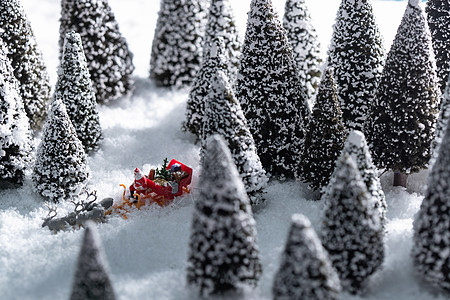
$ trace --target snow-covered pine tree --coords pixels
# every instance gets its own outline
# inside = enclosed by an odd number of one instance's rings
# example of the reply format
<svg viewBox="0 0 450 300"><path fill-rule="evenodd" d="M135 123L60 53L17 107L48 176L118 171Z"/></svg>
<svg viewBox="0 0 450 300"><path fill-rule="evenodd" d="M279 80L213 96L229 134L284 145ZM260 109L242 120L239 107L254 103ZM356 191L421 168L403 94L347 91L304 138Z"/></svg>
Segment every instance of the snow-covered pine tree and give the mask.
<svg viewBox="0 0 450 300"><path fill-rule="evenodd" d="M73 300L99 299L106 300L112 300L116 298L112 284L109 275L109 268L101 241L94 222L88 220L86 227L79 256L70 299Z"/></svg>
<svg viewBox="0 0 450 300"><path fill-rule="evenodd" d="M202 58L202 46L207 18L207 10L208 6L205 0L161 0L156 27L152 44L150 64L150 78L153 79L158 86L181 88L191 85L200 66Z"/></svg>
<svg viewBox="0 0 450 300"><path fill-rule="evenodd" d="M427 0L425 10L427 14L428 25L432 36L432 42L436 59L437 71L441 91L443 94L448 83L447 79L450 73L450 1L434 0Z"/></svg>
<svg viewBox="0 0 450 300"><path fill-rule="evenodd" d="M447 125L442 142L440 146L436 160L429 174L427 188L426 192L418 213L416 214L413 226L414 231L412 253L414 264L419 274L429 283L450 293L450 233L449 229L450 219L450 134L450 126Z"/></svg>
<svg viewBox="0 0 450 300"><path fill-rule="evenodd" d="M224 56L224 43L222 37L213 38L210 43L205 44L202 64L196 75L195 79L190 90L186 106L186 119L182 125L182 129L190 132L197 136L197 140L201 140L203 128L205 109L205 100L210 90L210 80L213 73L218 69L227 70L226 62Z"/></svg>
<svg viewBox="0 0 450 300"><path fill-rule="evenodd" d="M360 131L354 130L349 135L346 141L343 149L341 155L347 155L353 158L356 163L358 169L370 195L373 197L375 208L380 212L380 220L383 227L385 227L386 221L387 204L385 199L385 195L382 189L377 169L373 162L364 134ZM332 175L330 182L334 180Z"/></svg>
<svg viewBox="0 0 450 300"><path fill-rule="evenodd" d="M54 99L46 122L44 126L42 139L37 151L37 155L32 176L34 186L38 193L46 199L55 202L68 199L79 191L88 181L90 171L87 162L87 158L80 140L78 139L76 131L70 120L63 102L59 99Z"/></svg>
<svg viewBox="0 0 450 300"><path fill-rule="evenodd" d="M302 148L302 141L304 137L304 128L308 121L310 113L306 99L306 95L300 82L292 53L292 49L278 15L275 11L271 0L252 0L247 23L247 27L241 55L240 67L236 83L236 95L241 104L252 134L263 166L270 176L294 178L298 162L298 153Z"/></svg>
<svg viewBox="0 0 450 300"><path fill-rule="evenodd" d="M291 225L279 268L274 277L274 283L272 289L273 299L297 299L320 300L337 300L341 288L338 276L329 259L328 255L316 233L312 227L309 220L304 216L300 214L296 214L292 216Z"/></svg>
<svg viewBox="0 0 450 300"><path fill-rule="evenodd" d="M51 90L48 73L41 53L38 47L33 31L22 6L20 0L2 0L0 3L0 37L6 45L8 50L7 55L10 60L15 76L19 82L19 92L23 102L26 114L29 119L31 129L36 132L40 130L46 117L46 110L50 97Z"/></svg>
<svg viewBox="0 0 450 300"><path fill-rule="evenodd" d="M427 167L431 154L431 144L433 140L438 106L441 96L438 84L430 34L423 10L417 0L410 0L408 4L387 58L377 91L375 99L365 125L365 132L374 161L378 168L385 168L395 172L394 185L406 185L406 175L412 172L416 172Z"/></svg>
<svg viewBox="0 0 450 300"><path fill-rule="evenodd" d="M7 49L0 38L0 189L14 187L23 183L25 172L30 165L32 158L32 141L29 121L24 109L22 99L19 92L19 84L14 75L10 60L6 57Z"/></svg>
<svg viewBox="0 0 450 300"><path fill-rule="evenodd" d="M435 135L435 139L432 145L432 154L433 156L431 161L430 159L430 168L437 155L438 149L442 141L443 136L445 132L446 127L450 118L450 77L449 75L447 84L444 93L442 97L442 101L440 105L440 109L439 114L436 125Z"/></svg>
<svg viewBox="0 0 450 300"><path fill-rule="evenodd" d="M338 159L334 176L334 182L326 196L325 201L326 205L324 211L321 234L323 245L328 252L331 260L339 276L343 289L355 294L363 290L366 279L378 269L380 268L384 259L384 248L383 241L384 231L381 225L379 212L375 209L372 197L368 192L354 160L349 156L344 154Z"/></svg>
<svg viewBox="0 0 450 300"><path fill-rule="evenodd" d="M377 86L379 82L383 67L385 53L381 35L373 14L372 1L368 0L342 0L337 15L331 42L328 53L328 63L329 67L333 67L336 81L338 97L343 116L344 123L348 129L352 129L363 130L364 123L369 110L374 100Z"/></svg>
<svg viewBox="0 0 450 300"><path fill-rule="evenodd" d="M315 29L311 22L311 17L307 6L304 0L286 0L283 21L283 26L286 30L288 39L293 49L293 56L296 63L299 76L301 81L301 85L305 87L307 98L312 107L312 99L315 94L319 84L321 76L321 71L320 66L322 62L320 47L317 34Z"/></svg>
<svg viewBox="0 0 450 300"><path fill-rule="evenodd" d="M249 200L243 184L225 141L218 135L214 135L209 138L204 159L202 165L202 172L199 182L199 193L193 214L187 268L187 280L188 284L198 289L201 295L206 297L213 294L220 294L237 291L244 285L255 286L261 274L261 265L259 257L259 252L256 241L256 226Z"/></svg>
<svg viewBox="0 0 450 300"><path fill-rule="evenodd" d="M239 67L239 62L241 50L241 43L239 39L239 34L236 25L234 14L229 0L212 0L210 6L207 24L206 26L204 44L204 48L210 43L212 43L213 39L218 37L222 37L224 42L225 48L224 54L227 59L227 75L232 84L235 80ZM202 57L205 59L205 52Z"/></svg>
<svg viewBox="0 0 450 300"><path fill-rule="evenodd" d="M223 70L216 70L212 75L210 82L210 91L205 102L205 112L202 142L202 148L205 149L208 139L211 135L218 134L222 136L226 142L231 152L233 160L241 177L253 208L259 208L265 201L263 195L268 179L260 161L253 138L248 127L247 122L241 108L240 104L236 98L226 75ZM206 152L203 149L202 154Z"/></svg>
<svg viewBox="0 0 450 300"><path fill-rule="evenodd" d="M55 90L55 99L61 99L65 105L70 119L76 130L78 137L82 143L86 152L97 150L102 136L102 131L97 110L96 103L86 59L83 48L81 38L79 34L72 31L66 34L64 49Z"/></svg>
<svg viewBox="0 0 450 300"><path fill-rule="evenodd" d="M59 39L60 59L63 55L65 35L69 32L74 31L80 34L97 102L102 103L107 103L127 94L131 93L134 88L134 82L132 75L134 68L132 60L133 56L129 49L125 38L121 35L118 24L107 0L61 0L60 36Z"/></svg>
<svg viewBox="0 0 450 300"><path fill-rule="evenodd" d="M298 164L298 176L304 181L308 183L311 188L315 189L319 189L327 185L334 170L336 161L343 147L347 133L342 120L342 115L337 98L336 91L336 85L333 78L333 70L329 67L323 75L321 82L318 89L316 100L305 136L304 145Z"/></svg>

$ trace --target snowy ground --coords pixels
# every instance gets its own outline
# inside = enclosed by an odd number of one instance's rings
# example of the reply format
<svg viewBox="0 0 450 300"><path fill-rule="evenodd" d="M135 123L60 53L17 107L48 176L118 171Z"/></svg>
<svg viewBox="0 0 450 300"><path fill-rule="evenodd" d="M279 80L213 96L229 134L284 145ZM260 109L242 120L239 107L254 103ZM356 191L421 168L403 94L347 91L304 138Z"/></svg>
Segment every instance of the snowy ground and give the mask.
<svg viewBox="0 0 450 300"><path fill-rule="evenodd" d="M175 158L198 170L198 147L193 144L193 138L179 131L188 92L172 92L154 87L147 79L151 43L160 0L109 0L122 30L135 56L137 90L133 96L110 106L99 108L105 138L100 151L89 159L92 175L91 186L98 190L99 198L110 196L120 198L121 192L120 183L130 184L135 166L146 170L160 165L164 157ZM116 216L98 227L110 267L112 282L119 299L196 299L185 287L185 271L190 223L199 172L194 174L192 194L177 199L172 206L162 209L152 207L130 213L128 221ZM52 234L45 228L41 228L42 219L47 213L47 209L31 189L31 183L28 179L23 189L0 191L0 299L65 299L69 298L77 256L83 231L79 230ZM392 173L382 176L382 182L389 206L386 245L386 259L382 270L375 274L366 295L355 297L342 292L341 299L415 299L419 300L448 299L445 295L439 295L422 284L414 275L409 254L412 246L412 219L420 205L427 175L425 171L410 177L408 189L391 187ZM295 213L303 213L311 219L314 228L320 223L322 203L311 201L312 196L302 184L295 182L272 182L268 189L268 207L256 215L259 243L264 271L258 288L247 295L245 299L271 299L271 288L274 274L278 267L279 255L283 248L291 215ZM56 82L59 0L22 0L48 65L52 83ZM307 0L316 27L321 40L324 55L330 38L339 0ZM388 48L391 43L407 2L374 1L374 9ZM232 0L238 24L243 36L250 0ZM61 215L72 209L73 204L62 204L59 209ZM284 6L284 0L275 0L274 4L281 14Z"/></svg>

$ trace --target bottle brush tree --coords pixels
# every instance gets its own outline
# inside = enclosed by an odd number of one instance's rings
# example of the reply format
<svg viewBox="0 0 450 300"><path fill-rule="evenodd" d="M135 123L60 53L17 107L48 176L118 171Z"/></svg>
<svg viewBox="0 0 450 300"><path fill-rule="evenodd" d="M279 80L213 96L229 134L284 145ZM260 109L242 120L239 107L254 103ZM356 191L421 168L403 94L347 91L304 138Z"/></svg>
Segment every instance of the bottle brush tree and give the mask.
<svg viewBox="0 0 450 300"><path fill-rule="evenodd" d="M430 168L434 161L437 155L438 149L442 141L443 136L445 132L446 127L450 118L450 85L447 81L447 83L442 99L440 106L439 115L437 121L435 133L435 139L432 145L432 158L430 161ZM450 75L447 80L450 82Z"/></svg>
<svg viewBox="0 0 450 300"><path fill-rule="evenodd" d="M339 276L343 289L355 294L363 291L367 278L380 268L384 259L383 230L380 220L379 212L375 209L372 198L365 185L354 160L347 155L342 155L337 161L333 184L325 195L325 206L321 233L323 245L328 252L331 260Z"/></svg>
<svg viewBox="0 0 450 300"><path fill-rule="evenodd" d="M300 214L293 215L290 228L278 271L275 275L272 289L273 299L297 299L320 300L337 300L341 288L338 276L334 269L326 251L323 247L321 242L311 225L309 220L304 216Z"/></svg>
<svg viewBox="0 0 450 300"><path fill-rule="evenodd" d="M336 92L336 86L334 82L332 69L327 69L321 81L312 114L305 137L303 150L298 163L299 168L298 175L302 180L308 183L311 188L315 189L319 189L327 185L334 170L335 166L335 162L343 147L347 133L342 120L342 114L338 102Z"/></svg>
<svg viewBox="0 0 450 300"><path fill-rule="evenodd" d="M109 268L101 241L94 222L90 221L87 223L81 248L78 258L77 266L70 299L75 300L95 299L112 300L116 298L109 275Z"/></svg>
<svg viewBox="0 0 450 300"><path fill-rule="evenodd" d="M293 55L301 82L305 89L309 103L312 104L312 99L316 92L320 81L321 73L320 66L322 62L320 47L316 30L311 22L311 17L307 6L304 0L286 0L283 22L283 26L286 30L288 39L293 49Z"/></svg>
<svg viewBox="0 0 450 300"><path fill-rule="evenodd" d="M206 148L205 156L202 163L202 172L199 182L199 193L193 213L187 268L187 283L196 288L203 297L220 294L228 294L238 291L244 286L255 286L261 274L261 265L259 257L259 252L256 241L256 226L248 197L243 184L225 141L219 135L214 135L209 138Z"/></svg>
<svg viewBox="0 0 450 300"><path fill-rule="evenodd" d="M447 79L450 73L450 2L439 0L428 0L426 3L425 10L427 14L428 25L432 36L432 43L435 55L437 68L438 79L440 84L441 91L443 94L448 83Z"/></svg>
<svg viewBox="0 0 450 300"><path fill-rule="evenodd" d="M378 27L373 14L372 1L368 0L342 0L339 9L337 13L336 22L333 28L332 38L328 53L328 66L334 68L334 73L336 81L338 97L343 116L344 122L347 128L352 129L363 130L364 123L368 113L369 109L374 101L376 89L379 82L383 67L384 59L384 54L383 41Z"/></svg>
<svg viewBox="0 0 450 300"><path fill-rule="evenodd" d="M306 95L300 82L292 53L292 49L288 41L286 33L272 4L271 0L252 0L248 17L246 32L241 55L240 67L236 83L236 95L241 104L252 134L263 166L270 176L282 178L293 178L298 164L298 153L302 146L302 141L304 137L304 127L308 121L310 113L306 99Z"/></svg>
<svg viewBox="0 0 450 300"><path fill-rule="evenodd" d="M210 80L213 73L218 69L226 71L227 69L227 63L224 56L224 42L222 37L213 38L210 43L205 44L202 64L196 75L195 79L190 90L186 106L186 113L185 111L186 118L182 126L182 130L190 132L196 136L197 140L201 140L202 136L204 113L205 115L205 100L211 88L210 85Z"/></svg>
<svg viewBox="0 0 450 300"><path fill-rule="evenodd" d="M434 130L440 94L431 44L431 38L423 11L417 0L410 0L408 4L392 45L387 57L375 100L365 125L365 132L374 161L378 168L384 168L395 172L394 185L406 186L406 177L408 173L417 172L427 167L431 156L431 144L434 138Z"/></svg>
<svg viewBox="0 0 450 300"><path fill-rule="evenodd" d="M62 57L64 48L64 40L67 33L74 31L80 34L86 57L96 99L98 103L107 103L132 92L134 85L132 74L134 67L132 60L133 56L124 37L120 33L119 27L114 14L109 5L107 0L61 0L60 36L59 40L60 54L60 58Z"/></svg>
<svg viewBox="0 0 450 300"><path fill-rule="evenodd" d="M205 33L204 48L216 38L221 37L223 38L224 46L224 54L227 59L226 63L227 69L227 75L232 83L233 83L237 75L241 50L241 45L234 15L230 2L230 0L212 0L210 6ZM203 56L205 59L205 52Z"/></svg>
<svg viewBox="0 0 450 300"><path fill-rule="evenodd" d="M7 55L10 60L15 76L19 82L19 92L24 104L25 111L29 119L31 129L36 132L40 130L46 117L47 104L50 98L51 87L49 82L49 78L42 54L38 47L33 31L22 6L19 0L2 0L0 3L0 37L5 44L8 51Z"/></svg>
<svg viewBox="0 0 450 300"><path fill-rule="evenodd" d="M52 104L47 121L44 126L42 139L37 150L37 155L32 176L34 186L37 192L47 200L57 202L60 200L66 200L77 194L86 184L89 178L90 171L88 166L85 152L81 141L78 139L76 131L67 113L64 103L59 99L55 99Z"/></svg>
<svg viewBox="0 0 450 300"><path fill-rule="evenodd" d="M159 86L181 88L191 85L194 78L200 66L202 58L202 45L205 32L205 25L207 18L207 10L208 6L204 0L161 0L160 8L152 44L150 64L150 78Z"/></svg>
<svg viewBox="0 0 450 300"><path fill-rule="evenodd" d="M102 131L96 105L97 105L84 52L80 35L72 31L67 33L65 41L63 54L57 80L54 98L62 100L66 107L70 119L76 130L78 136L84 147L86 153L98 149L100 140L102 136Z"/></svg>
<svg viewBox="0 0 450 300"><path fill-rule="evenodd" d="M415 266L418 272L424 280L434 286L449 292L450 290L450 233L449 229L450 219L450 188L449 184L450 180L450 128L447 124L436 160L429 174L427 188L423 201L413 223L413 230L414 234L413 238L414 244L412 248L412 255Z"/></svg>
<svg viewBox="0 0 450 300"><path fill-rule="evenodd" d="M205 150L208 139L211 135L218 134L222 136L226 142L231 152L233 160L237 168L245 187L253 208L261 207L265 200L263 195L268 179L260 161L253 138L248 127L247 122L241 108L240 104L234 95L232 88L225 73L219 69L211 76L210 91L205 102L205 112L202 143Z"/></svg>
<svg viewBox="0 0 450 300"><path fill-rule="evenodd" d="M14 187L22 185L27 170L30 166L32 158L32 141L29 121L24 109L22 100L19 90L19 84L14 75L11 63L6 54L8 51L0 38L0 189Z"/></svg>

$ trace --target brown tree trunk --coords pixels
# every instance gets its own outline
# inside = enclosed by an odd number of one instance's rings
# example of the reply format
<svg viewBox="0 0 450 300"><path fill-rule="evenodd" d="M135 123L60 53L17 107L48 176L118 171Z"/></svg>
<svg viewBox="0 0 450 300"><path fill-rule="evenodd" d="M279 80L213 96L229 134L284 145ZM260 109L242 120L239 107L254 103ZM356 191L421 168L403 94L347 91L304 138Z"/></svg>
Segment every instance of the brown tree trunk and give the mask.
<svg viewBox="0 0 450 300"><path fill-rule="evenodd" d="M407 181L408 175L404 173L400 172L394 172L394 177L393 186L401 186L406 188Z"/></svg>

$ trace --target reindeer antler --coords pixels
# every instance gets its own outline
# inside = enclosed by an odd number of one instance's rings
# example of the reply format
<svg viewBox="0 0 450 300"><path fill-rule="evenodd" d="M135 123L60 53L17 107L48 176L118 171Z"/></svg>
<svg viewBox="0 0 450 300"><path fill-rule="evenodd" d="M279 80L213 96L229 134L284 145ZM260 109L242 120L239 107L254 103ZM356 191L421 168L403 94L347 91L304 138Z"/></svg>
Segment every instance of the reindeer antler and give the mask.
<svg viewBox="0 0 450 300"><path fill-rule="evenodd" d="M45 205L49 210L49 211L46 218L48 218L53 219L57 214L57 207L53 205L51 205L47 203L45 203ZM54 213L53 215L51 214Z"/></svg>

